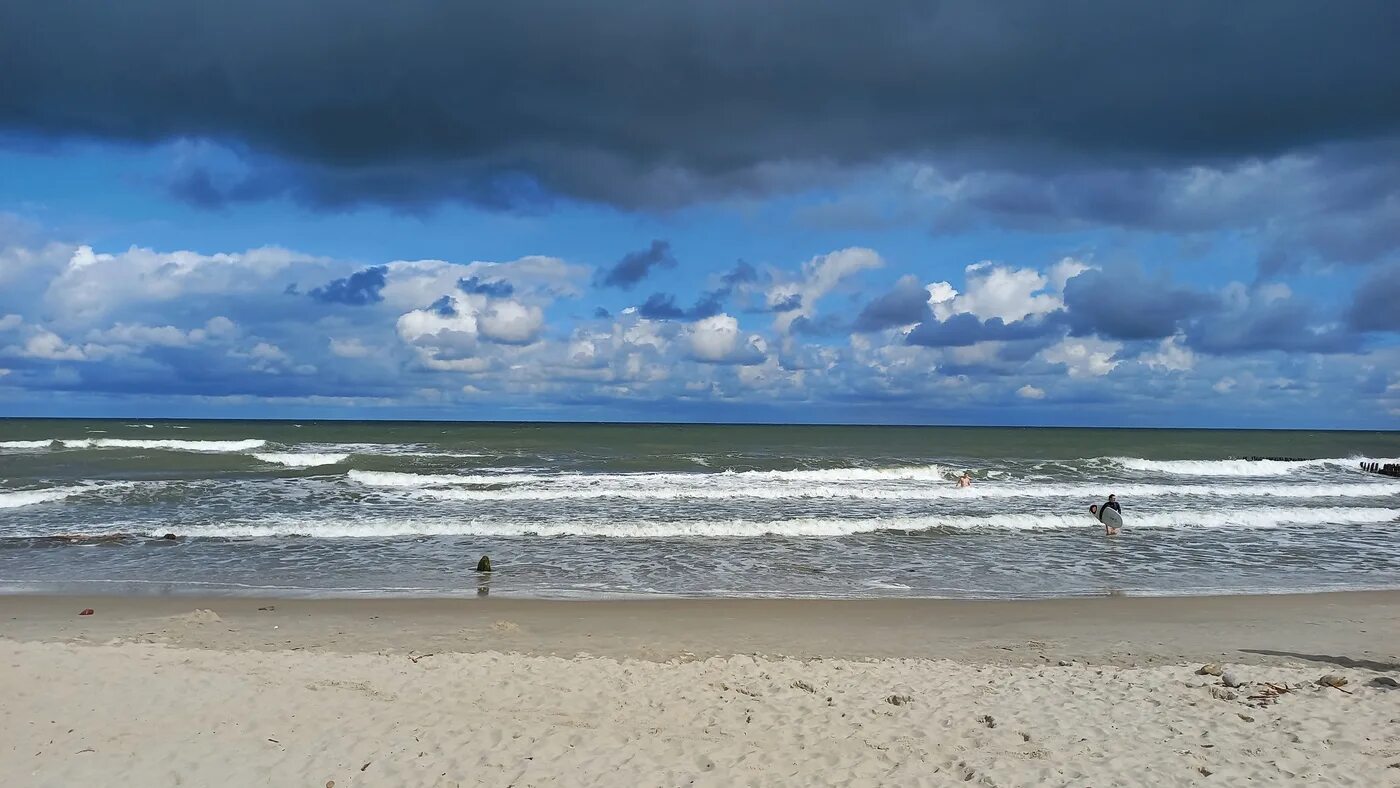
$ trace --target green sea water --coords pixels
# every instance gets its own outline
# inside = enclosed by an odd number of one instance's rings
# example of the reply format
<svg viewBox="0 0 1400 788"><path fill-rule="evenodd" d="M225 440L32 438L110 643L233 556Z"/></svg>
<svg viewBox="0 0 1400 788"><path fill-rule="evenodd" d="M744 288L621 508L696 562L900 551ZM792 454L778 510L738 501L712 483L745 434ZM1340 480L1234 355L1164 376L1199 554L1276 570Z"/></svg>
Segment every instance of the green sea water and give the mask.
<svg viewBox="0 0 1400 788"><path fill-rule="evenodd" d="M0 420L0 585L14 592L85 588L170 593L616 595L1037 597L1105 593L1186 594L1400 586L1400 481L1361 471L1360 461L1400 461L1400 432L1367 432L813 426L546 424L530 423ZM1125 534L1107 540L1086 509L1112 491L1124 502ZM478 555L490 553L499 570L487 579L470 571ZM972 489L958 489L951 480L965 469L975 477ZM74 544L73 535L114 537Z"/></svg>

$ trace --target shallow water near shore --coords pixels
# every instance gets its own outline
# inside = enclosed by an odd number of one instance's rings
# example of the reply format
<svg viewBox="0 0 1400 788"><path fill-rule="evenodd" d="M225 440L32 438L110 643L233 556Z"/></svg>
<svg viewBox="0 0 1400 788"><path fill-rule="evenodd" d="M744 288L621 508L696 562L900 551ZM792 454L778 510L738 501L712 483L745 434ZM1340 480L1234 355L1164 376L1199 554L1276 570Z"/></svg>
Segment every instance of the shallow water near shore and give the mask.
<svg viewBox="0 0 1400 788"><path fill-rule="evenodd" d="M0 420L0 590L309 595L388 595L874 597L1018 598L1116 593L1146 595L1400 588L1400 481L1363 472L1358 463L1400 458L1398 433L977 428L280 422L176 422ZM1086 509L1112 492L1122 500L1127 527L1121 537L1107 540ZM73 544L55 536L119 534L124 538ZM472 571L480 554L490 554L497 571L485 576ZM972 489L958 489L952 479L965 469L975 476Z"/></svg>

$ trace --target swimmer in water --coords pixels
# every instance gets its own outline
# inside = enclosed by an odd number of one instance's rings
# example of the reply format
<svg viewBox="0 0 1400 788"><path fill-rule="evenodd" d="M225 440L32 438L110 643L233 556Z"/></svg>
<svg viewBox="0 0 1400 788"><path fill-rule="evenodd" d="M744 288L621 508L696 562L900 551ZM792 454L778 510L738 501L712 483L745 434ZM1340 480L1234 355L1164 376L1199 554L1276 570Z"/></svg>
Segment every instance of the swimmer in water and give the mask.
<svg viewBox="0 0 1400 788"><path fill-rule="evenodd" d="M972 486L972 478L969 471L964 471L962 475L957 480L957 486L960 488L968 488Z"/></svg>

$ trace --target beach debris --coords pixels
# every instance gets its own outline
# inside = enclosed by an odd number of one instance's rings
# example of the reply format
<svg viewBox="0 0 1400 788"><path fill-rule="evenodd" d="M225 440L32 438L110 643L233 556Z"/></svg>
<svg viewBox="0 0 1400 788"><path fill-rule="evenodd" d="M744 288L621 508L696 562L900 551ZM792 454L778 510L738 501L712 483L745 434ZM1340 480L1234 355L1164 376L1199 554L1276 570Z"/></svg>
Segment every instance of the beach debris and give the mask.
<svg viewBox="0 0 1400 788"><path fill-rule="evenodd" d="M1235 700L1237 697L1236 693L1222 686L1210 686L1210 692L1212 697L1218 700L1231 701Z"/></svg>
<svg viewBox="0 0 1400 788"><path fill-rule="evenodd" d="M1203 766L1197 768L1197 770L1202 776L1207 777L1211 776L1213 773L1211 770Z"/></svg>
<svg viewBox="0 0 1400 788"><path fill-rule="evenodd" d="M979 715L976 720L979 723L990 729L993 729L998 725L992 715Z"/></svg>
<svg viewBox="0 0 1400 788"><path fill-rule="evenodd" d="M1063 667L1069 667L1074 665L1073 661L1065 660L1058 660L1058 666Z"/></svg>
<svg viewBox="0 0 1400 788"><path fill-rule="evenodd" d="M91 608L85 608L77 615L82 616L89 616L94 615L95 611Z"/></svg>
<svg viewBox="0 0 1400 788"><path fill-rule="evenodd" d="M1320 686L1331 687L1347 694L1353 694L1348 690L1342 688L1350 682L1347 678L1338 674L1325 674L1315 681Z"/></svg>
<svg viewBox="0 0 1400 788"><path fill-rule="evenodd" d="M1221 666L1215 663L1208 663L1203 665L1194 672L1198 675L1222 676L1223 670Z"/></svg>
<svg viewBox="0 0 1400 788"><path fill-rule="evenodd" d="M325 788L335 788L335 781L333 780L328 780L326 783Z"/></svg>
<svg viewBox="0 0 1400 788"><path fill-rule="evenodd" d="M1279 697L1294 690L1286 684L1280 685L1270 683L1264 683L1264 689L1256 694L1248 697L1248 700L1255 701L1256 707L1264 707L1269 705L1276 701Z"/></svg>
<svg viewBox="0 0 1400 788"><path fill-rule="evenodd" d="M433 653L426 653L419 655L415 656L411 655L408 658L412 663L417 664L421 660L436 655Z"/></svg>
<svg viewBox="0 0 1400 788"><path fill-rule="evenodd" d="M792 682L791 687L805 691L809 693L815 693L815 687L812 685L800 679Z"/></svg>
<svg viewBox="0 0 1400 788"><path fill-rule="evenodd" d="M1374 678L1369 684L1372 686L1392 688L1400 688L1400 682L1393 678L1385 676Z"/></svg>
<svg viewBox="0 0 1400 788"><path fill-rule="evenodd" d="M508 620L499 620L494 622L492 626L495 631L500 632L519 632L521 629L520 625Z"/></svg>
<svg viewBox="0 0 1400 788"><path fill-rule="evenodd" d="M1233 671L1227 670L1221 673L1221 681L1226 687L1236 688L1240 687L1250 682L1241 677Z"/></svg>
<svg viewBox="0 0 1400 788"><path fill-rule="evenodd" d="M267 606L258 607L258 611L262 611L271 612L276 610L276 605L269 605Z"/></svg>
<svg viewBox="0 0 1400 788"><path fill-rule="evenodd" d="M893 694L885 698L885 702L897 706L901 706L910 704L914 701L911 695L903 694Z"/></svg>
<svg viewBox="0 0 1400 788"><path fill-rule="evenodd" d="M370 762L366 762L360 769L361 773L367 770L370 765L371 765L372 761Z"/></svg>
<svg viewBox="0 0 1400 788"><path fill-rule="evenodd" d="M491 561L488 555L483 555L478 562L476 569L477 572L486 572L488 573L493 571Z"/></svg>
<svg viewBox="0 0 1400 788"><path fill-rule="evenodd" d="M1243 713L1238 713L1238 717L1242 720L1246 722L1253 722L1256 720L1251 716L1247 715Z"/></svg>

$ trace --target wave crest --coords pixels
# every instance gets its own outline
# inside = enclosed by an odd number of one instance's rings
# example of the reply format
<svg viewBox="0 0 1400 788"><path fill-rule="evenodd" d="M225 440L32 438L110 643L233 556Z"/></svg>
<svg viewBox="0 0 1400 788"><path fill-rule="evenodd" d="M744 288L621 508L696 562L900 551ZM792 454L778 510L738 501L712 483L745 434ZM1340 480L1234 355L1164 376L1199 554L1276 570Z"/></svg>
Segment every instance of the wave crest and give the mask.
<svg viewBox="0 0 1400 788"><path fill-rule="evenodd" d="M351 455L347 453L254 453L253 456L260 461L296 468L332 465L343 463L348 460Z"/></svg>
<svg viewBox="0 0 1400 788"><path fill-rule="evenodd" d="M58 487L43 489L0 492L0 509L15 508L60 500L77 495L91 493L109 489L128 487L131 483L114 483L103 485L81 485Z"/></svg>
<svg viewBox="0 0 1400 788"><path fill-rule="evenodd" d="M1102 530L1099 524L1086 512L1082 514L1015 514L972 516L929 516L852 519L798 518L772 521L722 520L671 521L623 521L511 522L436 520L416 521L368 521L310 522L295 520L220 525L187 532L188 536L237 538L244 537L384 538L403 536L569 536L619 538L750 537L833 537L881 531L898 532L957 532L973 530L1083 530L1087 535ZM1134 529L1245 528L1274 528L1292 525L1385 523L1397 518L1393 510L1369 508L1272 509L1258 512L1174 511L1127 517L1126 532Z"/></svg>

